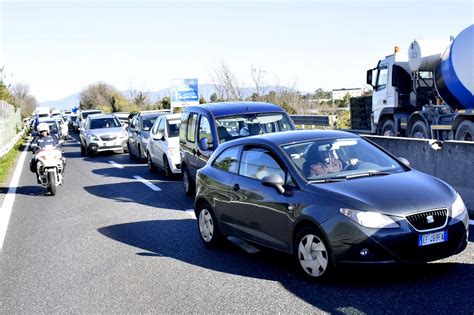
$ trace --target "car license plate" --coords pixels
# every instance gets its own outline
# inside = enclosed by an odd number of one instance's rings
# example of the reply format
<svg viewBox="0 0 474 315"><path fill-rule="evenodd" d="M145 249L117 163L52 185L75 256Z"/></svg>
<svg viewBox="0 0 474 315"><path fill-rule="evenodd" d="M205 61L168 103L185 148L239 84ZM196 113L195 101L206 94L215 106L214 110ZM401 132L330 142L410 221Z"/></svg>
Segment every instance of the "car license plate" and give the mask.
<svg viewBox="0 0 474 315"><path fill-rule="evenodd" d="M419 235L418 240L418 246L424 246L432 244L440 243L445 242L448 240L448 232L446 231L443 231L439 232Z"/></svg>

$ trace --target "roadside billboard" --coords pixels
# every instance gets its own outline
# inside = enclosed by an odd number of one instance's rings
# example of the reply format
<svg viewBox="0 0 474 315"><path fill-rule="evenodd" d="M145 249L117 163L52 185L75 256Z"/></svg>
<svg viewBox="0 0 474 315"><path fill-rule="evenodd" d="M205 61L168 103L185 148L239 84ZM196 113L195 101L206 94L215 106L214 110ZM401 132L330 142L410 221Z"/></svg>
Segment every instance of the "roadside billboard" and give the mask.
<svg viewBox="0 0 474 315"><path fill-rule="evenodd" d="M176 79L172 81L170 92L171 104L171 108L180 107L185 107L187 106L199 104L198 79Z"/></svg>

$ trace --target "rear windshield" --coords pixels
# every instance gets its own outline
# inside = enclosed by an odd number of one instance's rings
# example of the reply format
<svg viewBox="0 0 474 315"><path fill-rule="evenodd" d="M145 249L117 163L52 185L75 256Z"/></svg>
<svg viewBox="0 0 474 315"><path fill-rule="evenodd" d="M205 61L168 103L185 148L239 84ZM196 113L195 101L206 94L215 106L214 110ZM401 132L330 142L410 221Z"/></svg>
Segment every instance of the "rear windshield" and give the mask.
<svg viewBox="0 0 474 315"><path fill-rule="evenodd" d="M87 118L89 115L98 114L102 114L102 111L94 111L92 112L84 112L81 114L83 119Z"/></svg>
<svg viewBox="0 0 474 315"><path fill-rule="evenodd" d="M98 119L92 119L90 123L90 129L112 128L120 127L121 125L117 118L102 118Z"/></svg>
<svg viewBox="0 0 474 315"><path fill-rule="evenodd" d="M179 135L179 128L181 120L180 119L176 119L174 120L169 120L168 123L168 137L178 137Z"/></svg>
<svg viewBox="0 0 474 315"><path fill-rule="evenodd" d="M147 131L149 131L152 127L157 118L158 117L150 117L152 118L147 118L143 119L142 124L142 130Z"/></svg>
<svg viewBox="0 0 474 315"><path fill-rule="evenodd" d="M220 143L247 136L292 130L294 130L287 115L283 113L265 113L263 114L244 114L240 115L223 117L216 119L217 125L217 131Z"/></svg>

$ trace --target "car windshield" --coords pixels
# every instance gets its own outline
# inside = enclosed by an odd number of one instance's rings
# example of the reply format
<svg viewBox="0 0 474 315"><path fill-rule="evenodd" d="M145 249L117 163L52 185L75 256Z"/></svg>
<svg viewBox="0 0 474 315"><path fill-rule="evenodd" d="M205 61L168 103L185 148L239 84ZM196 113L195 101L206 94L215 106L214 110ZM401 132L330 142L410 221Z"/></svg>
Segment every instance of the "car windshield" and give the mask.
<svg viewBox="0 0 474 315"><path fill-rule="evenodd" d="M149 131L152 127L157 118L158 117L151 117L149 118L144 118L142 122L142 130L147 131Z"/></svg>
<svg viewBox="0 0 474 315"><path fill-rule="evenodd" d="M168 123L168 137L178 137L179 135L179 131L180 119L177 119L173 120L169 120Z"/></svg>
<svg viewBox="0 0 474 315"><path fill-rule="evenodd" d="M405 171L398 162L373 145L362 139L352 138L344 139L330 139L318 140L295 144L283 146L284 151L288 154L292 162L305 178L310 181L325 181L329 179L336 179L343 180L368 176L383 175L402 172Z"/></svg>
<svg viewBox="0 0 474 315"><path fill-rule="evenodd" d="M282 113L266 113L264 114L246 114L217 118L217 130L219 139L219 143L221 143L238 138L242 137L275 132L294 130L289 120L288 116Z"/></svg>
<svg viewBox="0 0 474 315"><path fill-rule="evenodd" d="M82 115L82 119L86 119L89 115L99 114L103 114L102 113L101 111L94 111L92 112L84 112L80 115Z"/></svg>
<svg viewBox="0 0 474 315"><path fill-rule="evenodd" d="M121 125L117 118L101 118L99 119L92 119L90 123L90 129L113 128L120 127Z"/></svg>

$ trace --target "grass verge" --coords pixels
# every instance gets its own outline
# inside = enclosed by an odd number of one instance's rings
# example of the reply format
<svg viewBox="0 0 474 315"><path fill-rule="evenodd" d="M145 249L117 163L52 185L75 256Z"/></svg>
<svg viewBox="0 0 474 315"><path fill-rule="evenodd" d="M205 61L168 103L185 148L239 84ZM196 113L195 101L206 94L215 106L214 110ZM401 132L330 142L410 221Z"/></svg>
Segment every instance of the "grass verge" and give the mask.
<svg viewBox="0 0 474 315"><path fill-rule="evenodd" d="M0 182L2 185L5 184L5 180L6 180L10 171L16 160L19 153L23 150L25 143L25 138L21 137L11 150L6 154L0 158Z"/></svg>

